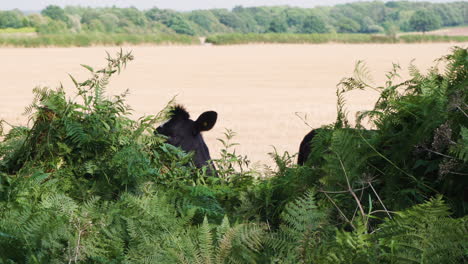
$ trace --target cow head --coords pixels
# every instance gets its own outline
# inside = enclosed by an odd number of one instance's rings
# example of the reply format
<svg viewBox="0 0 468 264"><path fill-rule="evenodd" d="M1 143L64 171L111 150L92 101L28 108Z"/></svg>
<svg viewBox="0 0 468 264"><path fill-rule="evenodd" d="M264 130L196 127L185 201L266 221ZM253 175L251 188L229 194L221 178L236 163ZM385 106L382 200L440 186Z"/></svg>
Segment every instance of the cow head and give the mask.
<svg viewBox="0 0 468 264"><path fill-rule="evenodd" d="M217 118L217 113L213 111L208 111L201 114L195 121L191 120L189 114L184 107L177 105L171 111L171 118L165 123L161 125L154 132L168 137L167 142L172 145L179 147L187 152L194 151L194 163L199 168L206 165L212 165L207 162L211 159L208 148L205 143L201 134L201 132L210 130L215 125Z"/></svg>

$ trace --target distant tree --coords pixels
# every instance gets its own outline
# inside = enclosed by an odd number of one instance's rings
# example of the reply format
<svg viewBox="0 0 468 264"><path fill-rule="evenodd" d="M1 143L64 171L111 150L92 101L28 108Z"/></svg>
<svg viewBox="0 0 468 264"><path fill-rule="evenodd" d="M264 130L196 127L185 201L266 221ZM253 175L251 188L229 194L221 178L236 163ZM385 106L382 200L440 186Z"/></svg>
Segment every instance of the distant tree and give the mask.
<svg viewBox="0 0 468 264"><path fill-rule="evenodd" d="M216 17L208 10L195 10L197 11L193 11L188 15L188 19L193 22L197 24L202 28L208 32L213 32L216 24L219 23Z"/></svg>
<svg viewBox="0 0 468 264"><path fill-rule="evenodd" d="M267 7L253 7L249 8L245 8L245 10L249 12L253 15L256 22L259 27L263 29L259 32L265 32L268 28L272 19L270 12L265 8Z"/></svg>
<svg viewBox="0 0 468 264"><path fill-rule="evenodd" d="M243 32L254 32L258 33L261 32L265 32L264 28L257 23L256 18L255 19L256 15L250 8L244 8L238 5L236 9L235 7L232 12L233 13L238 16L241 21L242 19L243 25Z"/></svg>
<svg viewBox="0 0 468 264"><path fill-rule="evenodd" d="M88 25L88 30L98 32L104 32L105 30L105 26L102 22L102 21L97 19L92 19Z"/></svg>
<svg viewBox="0 0 468 264"><path fill-rule="evenodd" d="M244 23L241 18L234 13L227 11L229 10L223 9L214 9L216 10L212 10L213 14L219 19L220 23L221 23L231 28L241 32L246 32L246 27Z"/></svg>
<svg viewBox="0 0 468 264"><path fill-rule="evenodd" d="M282 33L287 32L288 28L286 20L281 18L282 17L276 17L274 18L273 18L268 29L268 32L277 33Z"/></svg>
<svg viewBox="0 0 468 264"><path fill-rule="evenodd" d="M399 2L395 1L389 1L385 3L385 6L389 8L398 8L399 6Z"/></svg>
<svg viewBox="0 0 468 264"><path fill-rule="evenodd" d="M120 22L120 20L118 16L112 13L104 13L99 16L99 19L102 23L104 27L106 32L114 32L118 31L118 26Z"/></svg>
<svg viewBox="0 0 468 264"><path fill-rule="evenodd" d="M315 15L310 15L304 19L301 30L301 33L327 33L328 31L324 21L319 17Z"/></svg>
<svg viewBox="0 0 468 264"><path fill-rule="evenodd" d="M195 35L195 31L194 30L187 21L184 20L182 16L178 15L180 16L175 16L171 18L168 22L166 26L167 26L172 29L177 33L180 34L191 35Z"/></svg>
<svg viewBox="0 0 468 264"><path fill-rule="evenodd" d="M81 22L80 21L81 19L79 15L69 14L68 17L68 21L67 25L70 30L71 31L75 33L80 32L82 28Z"/></svg>
<svg viewBox="0 0 468 264"><path fill-rule="evenodd" d="M396 39L396 38L398 31L399 28L398 27L395 23L391 22L385 22L383 26L384 28L385 35L390 37L394 39Z"/></svg>
<svg viewBox="0 0 468 264"><path fill-rule="evenodd" d="M405 31L406 32L411 31L413 30L410 25L410 21L411 17L414 13L413 11L409 10L401 10L403 11L399 11L399 15L398 20L395 21L395 25L396 23L399 27L401 31Z"/></svg>
<svg viewBox="0 0 468 264"><path fill-rule="evenodd" d="M205 12L201 11L196 11L198 12L193 11L189 16L189 19L203 28L208 31L211 31L211 26L213 22L208 16Z"/></svg>
<svg viewBox="0 0 468 264"><path fill-rule="evenodd" d="M360 24L352 19L345 17L343 17L338 20L337 25L338 32L343 33L355 33L360 31Z"/></svg>
<svg viewBox="0 0 468 264"><path fill-rule="evenodd" d="M102 15L95 9L87 9L86 12L85 10L81 16L81 23L84 24L90 24L92 20L99 19L99 17Z"/></svg>
<svg viewBox="0 0 468 264"><path fill-rule="evenodd" d="M428 31L437 29L441 27L441 21L440 17L432 12L425 10L418 10L412 15L410 19L409 24L412 30L417 31L423 32L424 33Z"/></svg>
<svg viewBox="0 0 468 264"><path fill-rule="evenodd" d="M286 19L289 27L297 26L299 27L303 25L307 17L307 13L305 9L299 8L290 8L285 11L286 15Z"/></svg>
<svg viewBox="0 0 468 264"><path fill-rule="evenodd" d="M0 11L0 28L9 28L7 27L15 28L19 28L28 25L23 25L23 20L21 15L14 11Z"/></svg>
<svg viewBox="0 0 468 264"><path fill-rule="evenodd" d="M175 12L175 11L163 9L154 8L145 12L145 15L149 20L159 22L163 24L174 31L179 34L195 35L195 30L191 26L188 20L179 13Z"/></svg>
<svg viewBox="0 0 468 264"><path fill-rule="evenodd" d="M145 10L145 15L149 20L163 23L169 19L169 17L173 15L173 12L169 10L160 9L156 8L153 8L146 11Z"/></svg>
<svg viewBox="0 0 468 264"><path fill-rule="evenodd" d="M65 22L58 20L51 20L46 24L44 24L40 25L37 29L38 33L44 34L48 34L63 33L67 32L67 25Z"/></svg>
<svg viewBox="0 0 468 264"><path fill-rule="evenodd" d="M362 21L361 32L364 33L376 33L384 31L384 29L383 27L378 25L374 22L372 18L368 17L365 17Z"/></svg>
<svg viewBox="0 0 468 264"><path fill-rule="evenodd" d="M133 8L127 8L119 9L120 12L119 17L122 16L126 18L131 21L132 24L136 26L141 26L139 27L145 26L145 25L147 21L144 13L135 8L131 7Z"/></svg>
<svg viewBox="0 0 468 264"><path fill-rule="evenodd" d="M39 26L47 23L48 22L48 18L45 17L40 14L30 14L28 17L29 25L32 27L38 28Z"/></svg>
<svg viewBox="0 0 468 264"><path fill-rule="evenodd" d="M245 8L241 5L239 5L235 6L232 10L232 12L236 13L240 13L244 12Z"/></svg>
<svg viewBox="0 0 468 264"><path fill-rule="evenodd" d="M54 5L50 5L41 11L41 14L50 18L54 20L62 21L66 23L68 22L68 17L63 9L58 6Z"/></svg>
<svg viewBox="0 0 468 264"><path fill-rule="evenodd" d="M454 7L449 5L440 5L434 6L431 10L441 18L441 25L444 26L457 26L463 24L463 16L467 16L468 7L468 3L467 3L465 8L458 10Z"/></svg>

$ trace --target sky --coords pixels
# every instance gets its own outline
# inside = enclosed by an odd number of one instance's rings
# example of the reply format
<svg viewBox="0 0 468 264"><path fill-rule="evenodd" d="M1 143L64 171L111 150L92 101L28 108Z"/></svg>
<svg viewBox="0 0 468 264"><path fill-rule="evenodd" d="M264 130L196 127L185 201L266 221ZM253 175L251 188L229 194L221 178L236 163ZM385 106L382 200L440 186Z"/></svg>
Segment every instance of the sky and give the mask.
<svg viewBox="0 0 468 264"><path fill-rule="evenodd" d="M245 7L252 6L264 6L285 5L303 7L313 7L319 5L333 5L342 3L355 2L360 0L0 0L0 10L8 10L17 8L24 11L37 11L41 10L48 5L58 5L63 7L68 5L77 6L81 6L100 7L107 6L128 7L133 6L142 9L149 9L153 7L173 9L180 11L186 11L198 9L225 8L233 8L234 6L241 5ZM449 0L411 0L414 1L447 2L453 2Z"/></svg>

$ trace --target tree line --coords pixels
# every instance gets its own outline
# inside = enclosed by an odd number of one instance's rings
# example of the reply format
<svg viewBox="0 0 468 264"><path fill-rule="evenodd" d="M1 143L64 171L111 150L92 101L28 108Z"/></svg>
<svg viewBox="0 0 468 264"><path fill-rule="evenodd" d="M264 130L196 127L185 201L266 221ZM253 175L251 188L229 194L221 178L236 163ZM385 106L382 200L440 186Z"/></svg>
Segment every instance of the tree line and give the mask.
<svg viewBox="0 0 468 264"><path fill-rule="evenodd" d="M8 11L0 11L0 28L12 28L33 27L39 33L47 34L56 33L102 32L113 33L172 33L190 35L207 35L219 33L358 33L382 33L393 34L397 32L421 31L423 32L443 27L459 26L468 24L468 2L437 3L396 1L382 2L381 1L342 4L329 7L301 8L285 6L265 7L247 7L237 6L231 10L225 9L196 10L188 12L178 12L173 10L154 8L147 10L140 10L136 8L97 8L70 6L63 8L52 5L48 6L39 13L26 14L17 9Z"/></svg>

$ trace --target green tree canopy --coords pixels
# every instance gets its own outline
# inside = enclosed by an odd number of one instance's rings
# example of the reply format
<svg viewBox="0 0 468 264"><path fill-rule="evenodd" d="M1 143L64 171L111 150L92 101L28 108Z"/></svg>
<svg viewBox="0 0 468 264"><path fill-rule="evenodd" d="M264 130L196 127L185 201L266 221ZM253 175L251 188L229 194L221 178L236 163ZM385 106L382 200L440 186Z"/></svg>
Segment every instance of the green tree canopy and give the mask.
<svg viewBox="0 0 468 264"><path fill-rule="evenodd" d="M13 11L0 11L0 28L10 28L8 27L15 28L19 28L28 25L23 25L23 17L20 13Z"/></svg>
<svg viewBox="0 0 468 264"><path fill-rule="evenodd" d="M352 19L347 17L343 17L339 19L337 23L338 32L343 33L355 33L360 31L360 24Z"/></svg>
<svg viewBox="0 0 468 264"><path fill-rule="evenodd" d="M179 34L196 35L194 30L189 23L187 19L184 18L181 14L171 10L154 8L145 12L145 15L149 20L159 22L163 24L174 31Z"/></svg>
<svg viewBox="0 0 468 264"><path fill-rule="evenodd" d="M53 33L63 33L67 31L67 25L62 21L52 20L47 23L48 24L43 24L38 27L37 30L40 33L50 34Z"/></svg>
<svg viewBox="0 0 468 264"><path fill-rule="evenodd" d="M432 12L425 10L418 10L412 15L410 19L409 24L412 30L424 32L437 29L441 27L441 21L440 17Z"/></svg>
<svg viewBox="0 0 468 264"><path fill-rule="evenodd" d="M63 22L67 23L69 18L67 16L64 10L58 6L54 5L49 5L43 10L41 12L42 15L47 16L52 19L55 20L63 21Z"/></svg>
<svg viewBox="0 0 468 264"><path fill-rule="evenodd" d="M112 13L104 13L99 16L99 20L101 21L105 28L107 32L113 32L118 31L118 27L120 20L118 16Z"/></svg>
<svg viewBox="0 0 468 264"><path fill-rule="evenodd" d="M312 8L303 8L284 6L270 6L250 7L236 6L232 10L223 9L198 10L187 12L179 12L174 10L153 8L148 10L141 10L134 8L120 8L116 7L98 8L69 6L64 8L54 5L47 6L41 13L45 21L40 17L26 16L18 10L8 11L0 11L0 27L20 27L31 26L37 29L41 25L49 23L49 20L64 22L70 32L79 32L90 29L94 31L102 29L106 32L138 32L142 33L157 32L176 33L192 35L206 35L218 33L265 33L270 32L285 33L324 33L332 30L341 33L382 33L389 29L388 25L392 25L392 32L396 33L402 31L426 31L443 26L459 26L468 24L468 17L465 12L468 8L468 2L434 3L428 3L401 1L392 1L385 3L378 1L367 1L331 6L324 6Z"/></svg>
<svg viewBox="0 0 468 264"><path fill-rule="evenodd" d="M287 19L287 22L289 26L299 26L303 25L304 22L307 17L307 14L306 9L298 8L290 8L285 11Z"/></svg>
<svg viewBox="0 0 468 264"><path fill-rule="evenodd" d="M282 17L278 16L278 17L273 18L268 29L269 32L278 33L282 33L287 32L288 29L286 20Z"/></svg>
<svg viewBox="0 0 468 264"><path fill-rule="evenodd" d="M198 10L190 13L188 17L189 19L200 26L204 29L210 32L211 32L214 25L217 21L216 17L213 16L210 11L202 10Z"/></svg>
<svg viewBox="0 0 468 264"><path fill-rule="evenodd" d="M246 31L246 27L244 23L240 17L234 13L229 11L225 9L216 9L212 11L215 16L219 19L220 23L221 23L229 27L239 31L241 32L245 32Z"/></svg>
<svg viewBox="0 0 468 264"><path fill-rule="evenodd" d="M40 25L45 24L47 23L47 19L49 19L45 17L40 14L32 14L28 16L29 25L33 27L38 28Z"/></svg>
<svg viewBox="0 0 468 264"><path fill-rule="evenodd" d="M328 30L323 20L319 17L315 15L310 15L304 19L301 30L301 33L324 33L328 32Z"/></svg>

